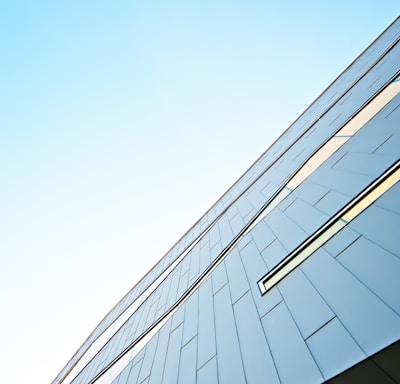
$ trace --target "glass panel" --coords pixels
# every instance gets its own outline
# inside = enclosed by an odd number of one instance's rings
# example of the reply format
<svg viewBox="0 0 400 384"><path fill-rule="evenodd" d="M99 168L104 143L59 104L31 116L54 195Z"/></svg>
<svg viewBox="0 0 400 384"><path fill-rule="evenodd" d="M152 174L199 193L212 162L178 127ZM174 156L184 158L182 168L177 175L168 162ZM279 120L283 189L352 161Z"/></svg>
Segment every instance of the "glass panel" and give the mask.
<svg viewBox="0 0 400 384"><path fill-rule="evenodd" d="M316 169L329 157L343 145L350 137L334 137L330 140L307 161L289 182L287 185L287 187L293 190L303 181Z"/></svg>

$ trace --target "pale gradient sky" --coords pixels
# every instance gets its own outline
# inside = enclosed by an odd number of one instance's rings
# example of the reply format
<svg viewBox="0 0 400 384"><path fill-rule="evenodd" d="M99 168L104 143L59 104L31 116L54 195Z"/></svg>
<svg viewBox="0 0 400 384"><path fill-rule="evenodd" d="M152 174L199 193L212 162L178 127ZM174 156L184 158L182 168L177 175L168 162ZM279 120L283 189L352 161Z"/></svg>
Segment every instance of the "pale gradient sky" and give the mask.
<svg viewBox="0 0 400 384"><path fill-rule="evenodd" d="M105 314L134 284L222 194L268 146L399 14L399 0L353 1L287 1L249 0L155 1L95 0L43 1L14 0L0 3L0 181L0 297L1 383L50 383Z"/></svg>

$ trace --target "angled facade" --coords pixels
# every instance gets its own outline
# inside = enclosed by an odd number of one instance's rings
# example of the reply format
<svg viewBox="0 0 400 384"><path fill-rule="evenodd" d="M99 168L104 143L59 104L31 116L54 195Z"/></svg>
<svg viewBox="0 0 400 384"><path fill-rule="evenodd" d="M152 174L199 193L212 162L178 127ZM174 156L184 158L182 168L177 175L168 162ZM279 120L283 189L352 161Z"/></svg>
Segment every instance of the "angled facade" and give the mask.
<svg viewBox="0 0 400 384"><path fill-rule="evenodd" d="M136 285L105 317L55 379L52 384L68 384L241 383L399 383L400 379L400 173L400 24L399 17L339 76Z"/></svg>

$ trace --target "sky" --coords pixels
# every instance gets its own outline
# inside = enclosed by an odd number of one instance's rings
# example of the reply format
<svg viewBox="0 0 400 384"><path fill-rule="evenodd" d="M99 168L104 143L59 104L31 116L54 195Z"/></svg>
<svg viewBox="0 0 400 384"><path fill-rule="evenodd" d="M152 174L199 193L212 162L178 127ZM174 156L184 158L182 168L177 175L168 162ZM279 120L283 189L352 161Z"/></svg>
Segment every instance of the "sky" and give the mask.
<svg viewBox="0 0 400 384"><path fill-rule="evenodd" d="M330 1L206 0L199 1L159 0L95 0L43 1L14 0L0 2L0 299L0 383L50 383L107 312L172 246L299 115L399 14L400 6L397 0Z"/></svg>

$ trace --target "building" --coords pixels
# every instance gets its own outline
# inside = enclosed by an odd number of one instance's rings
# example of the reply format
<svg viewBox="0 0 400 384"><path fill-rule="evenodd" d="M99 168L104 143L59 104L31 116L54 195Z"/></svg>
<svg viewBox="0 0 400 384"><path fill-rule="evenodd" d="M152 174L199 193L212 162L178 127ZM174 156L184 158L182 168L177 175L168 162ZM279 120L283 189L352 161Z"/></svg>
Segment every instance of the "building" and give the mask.
<svg viewBox="0 0 400 384"><path fill-rule="evenodd" d="M400 277L400 21L399 17L337 78L139 282L105 317L55 379L53 384L112 383L323 383L400 383Z"/></svg>

